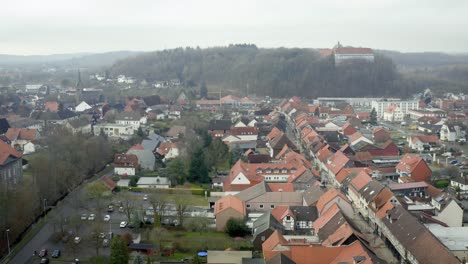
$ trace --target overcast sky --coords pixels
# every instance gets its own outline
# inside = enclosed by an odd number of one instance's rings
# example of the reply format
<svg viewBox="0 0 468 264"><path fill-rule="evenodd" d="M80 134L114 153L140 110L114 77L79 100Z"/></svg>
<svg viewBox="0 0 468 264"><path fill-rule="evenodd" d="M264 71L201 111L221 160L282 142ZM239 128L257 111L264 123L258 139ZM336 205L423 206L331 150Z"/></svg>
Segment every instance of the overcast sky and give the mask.
<svg viewBox="0 0 468 264"><path fill-rule="evenodd" d="M341 0L323 0L319 1L305 0L195 0L191 1L177 0L19 0L11 1L3 0L0 6L0 54L50 54L80 52L100 52L120 50L158 50L186 46L198 46L203 47L227 45L231 43L254 43L261 47L288 47L321 48L331 47L338 41L345 45L404 51L425 51L468 52L468 0Z"/></svg>

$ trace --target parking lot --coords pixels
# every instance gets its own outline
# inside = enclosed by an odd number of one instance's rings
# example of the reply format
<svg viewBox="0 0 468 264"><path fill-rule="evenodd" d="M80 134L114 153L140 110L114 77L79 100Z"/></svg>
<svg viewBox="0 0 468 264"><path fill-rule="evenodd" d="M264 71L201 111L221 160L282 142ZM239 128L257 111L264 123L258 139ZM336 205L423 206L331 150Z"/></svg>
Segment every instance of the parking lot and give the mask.
<svg viewBox="0 0 468 264"><path fill-rule="evenodd" d="M98 210L92 202L85 203L77 212L69 208L62 210L65 221L64 227L65 235L58 236L59 231L62 227L56 223L51 219L48 220L53 229L45 243L41 243L40 247L34 249L38 253L43 249L47 249L47 257L51 263L57 263L70 262L74 259L78 259L85 260L97 255L96 250L99 250L99 256L110 256L110 238L114 235L119 235L130 234L135 242L138 243L141 237L141 232L145 230L145 226L151 227L154 221L154 211L150 203L146 199L144 193L130 193L133 208L130 221L128 218L119 194L113 194L110 199L106 200L105 208ZM176 208L174 204L169 202L166 206L164 210L159 212L161 216L161 223L164 225L170 225L174 226L179 224ZM184 217L212 217L212 213L208 212L208 208L191 207L184 213ZM40 263L41 257L37 256L33 257L33 251L31 251L30 260L26 263ZM60 250L61 255L57 258L51 258L53 250ZM112 211L108 208L112 205Z"/></svg>

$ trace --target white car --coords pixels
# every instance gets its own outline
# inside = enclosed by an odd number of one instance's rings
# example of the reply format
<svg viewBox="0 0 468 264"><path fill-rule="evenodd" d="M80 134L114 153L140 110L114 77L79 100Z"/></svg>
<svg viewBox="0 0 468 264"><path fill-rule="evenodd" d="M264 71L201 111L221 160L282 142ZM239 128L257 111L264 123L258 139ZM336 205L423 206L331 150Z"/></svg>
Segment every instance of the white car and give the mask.
<svg viewBox="0 0 468 264"><path fill-rule="evenodd" d="M110 221L110 215L105 215L104 217L104 221L107 221L105 222Z"/></svg>
<svg viewBox="0 0 468 264"><path fill-rule="evenodd" d="M88 220L93 221L95 218L95 214L91 214L88 216Z"/></svg>
<svg viewBox="0 0 468 264"><path fill-rule="evenodd" d="M143 198L144 201L148 200L148 195L146 193Z"/></svg>
<svg viewBox="0 0 468 264"><path fill-rule="evenodd" d="M77 236L77 237L74 238L74 242L75 244L79 244L81 242L81 238Z"/></svg>
<svg viewBox="0 0 468 264"><path fill-rule="evenodd" d="M125 228L126 227L128 223L126 221L122 221L120 224L120 228Z"/></svg>
<svg viewBox="0 0 468 264"><path fill-rule="evenodd" d="M86 215L85 213L81 215L81 220L86 220L87 218L87 213Z"/></svg>

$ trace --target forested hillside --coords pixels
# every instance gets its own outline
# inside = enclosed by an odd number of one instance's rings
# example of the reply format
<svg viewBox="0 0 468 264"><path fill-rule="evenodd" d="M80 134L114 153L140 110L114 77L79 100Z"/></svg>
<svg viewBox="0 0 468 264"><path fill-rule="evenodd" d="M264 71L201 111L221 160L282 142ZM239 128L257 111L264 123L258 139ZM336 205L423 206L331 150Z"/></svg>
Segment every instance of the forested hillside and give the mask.
<svg viewBox="0 0 468 264"><path fill-rule="evenodd" d="M253 45L232 45L228 47L201 49L183 48L142 54L133 58L117 62L110 70L113 75L122 74L151 82L176 78L180 79L188 86L197 86L204 81L210 86L218 86L228 90L236 90L243 94L247 92L250 94L280 96L287 96L295 94L308 97L325 96L351 96L398 95L402 90L405 95L409 95L405 89L394 88L399 79L394 65L392 61L382 56L376 56L375 63L360 61L351 64L335 67L332 57L321 57L314 49L288 49L284 48L270 49L260 49Z"/></svg>
<svg viewBox="0 0 468 264"><path fill-rule="evenodd" d="M236 90L240 94L250 94L280 96L298 95L307 97L328 96L383 96L406 97L421 91L426 88L431 88L437 92L448 91L459 92L468 89L468 85L464 74L467 68L462 66L453 67L449 66L427 69L416 68L399 72L393 61L387 55L392 57L403 63L423 65L448 64L454 61L452 55L427 53L411 54L392 52L386 52L384 56L380 51L376 52L375 62L356 61L335 67L333 57L322 57L313 49L288 49L284 48L268 49L258 48L254 45L231 45L227 47L221 47L204 49L196 48L182 48L141 54L135 57L119 61L111 67L111 72L114 76L122 74L151 82L176 78L180 79L187 86L198 87L204 80L210 87L218 87L231 92Z"/></svg>

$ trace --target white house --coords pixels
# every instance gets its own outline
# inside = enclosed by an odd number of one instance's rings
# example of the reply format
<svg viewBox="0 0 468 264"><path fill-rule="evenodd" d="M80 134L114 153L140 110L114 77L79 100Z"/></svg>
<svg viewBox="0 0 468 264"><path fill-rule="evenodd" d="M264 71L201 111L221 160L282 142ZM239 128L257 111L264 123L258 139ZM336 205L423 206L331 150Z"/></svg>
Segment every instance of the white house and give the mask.
<svg viewBox="0 0 468 264"><path fill-rule="evenodd" d="M167 178L157 176L159 177L140 177L137 183L137 186L141 188L162 188L166 189L170 187L170 180Z"/></svg>
<svg viewBox="0 0 468 264"><path fill-rule="evenodd" d="M436 210L434 218L445 223L451 227L458 227L462 226L463 222L463 209L459 206L455 200L450 198L446 193L443 193L436 198L432 198L431 204L436 208Z"/></svg>
<svg viewBox="0 0 468 264"><path fill-rule="evenodd" d="M116 124L127 125L131 125L133 132L137 131L140 126L147 123L147 119L146 116L142 116L137 112L123 112L119 114L118 114L115 120Z"/></svg>
<svg viewBox="0 0 468 264"><path fill-rule="evenodd" d="M375 109L378 117L382 119L385 111L390 105L394 105L398 107L405 116L407 114L409 110L414 109L419 109L419 104L418 100L409 100L389 99L386 99L382 100L375 100L371 102L371 107Z"/></svg>
<svg viewBox="0 0 468 264"><path fill-rule="evenodd" d="M441 127L440 134L440 140L452 142L460 139L465 138L466 134L465 131L462 130L460 126L456 125L449 125L445 124Z"/></svg>
<svg viewBox="0 0 468 264"><path fill-rule="evenodd" d="M91 109L92 107L84 101L83 101L75 107L75 112L82 112L86 110Z"/></svg>
<svg viewBox="0 0 468 264"><path fill-rule="evenodd" d="M134 176L138 168L138 159L136 155L132 154L116 154L114 160L114 174L118 175L133 176Z"/></svg>
<svg viewBox="0 0 468 264"><path fill-rule="evenodd" d="M454 179L451 180L451 186L455 188L458 187L460 190L460 194L468 194L468 176L464 176L466 177L461 177Z"/></svg>
<svg viewBox="0 0 468 264"><path fill-rule="evenodd" d="M383 113L383 120L391 122L400 122L404 120L404 114L401 108L394 104L391 104Z"/></svg>

